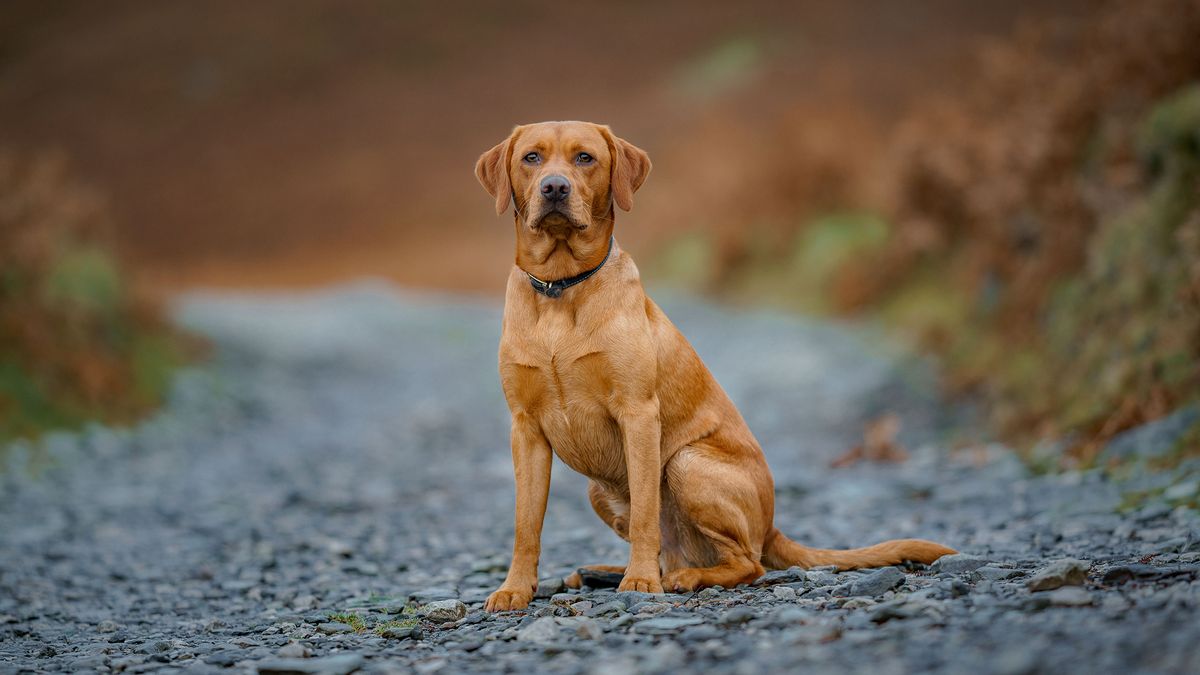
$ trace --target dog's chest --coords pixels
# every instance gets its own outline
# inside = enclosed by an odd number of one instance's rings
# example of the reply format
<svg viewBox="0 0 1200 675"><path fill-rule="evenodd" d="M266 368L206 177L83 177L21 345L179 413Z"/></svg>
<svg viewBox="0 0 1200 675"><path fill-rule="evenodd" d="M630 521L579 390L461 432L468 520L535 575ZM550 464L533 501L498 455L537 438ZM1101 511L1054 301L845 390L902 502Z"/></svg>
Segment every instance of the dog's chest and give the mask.
<svg viewBox="0 0 1200 675"><path fill-rule="evenodd" d="M588 334L561 313L546 313L537 323L522 330L507 331L502 346L502 376L506 395L523 409L534 415L555 452L572 469L593 478L612 481L623 480L625 473L623 449L620 430L610 411L613 378L619 375L612 372L613 365Z"/></svg>

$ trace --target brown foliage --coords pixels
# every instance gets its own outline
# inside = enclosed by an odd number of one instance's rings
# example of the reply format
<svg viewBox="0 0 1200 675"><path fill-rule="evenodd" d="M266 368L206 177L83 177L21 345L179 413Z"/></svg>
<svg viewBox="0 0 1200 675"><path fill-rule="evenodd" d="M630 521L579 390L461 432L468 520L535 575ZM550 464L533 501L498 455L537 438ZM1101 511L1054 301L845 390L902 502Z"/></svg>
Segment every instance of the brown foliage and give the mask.
<svg viewBox="0 0 1200 675"><path fill-rule="evenodd" d="M102 200L93 192L72 182L67 173L64 159L55 153L20 159L11 153L0 152L0 412L0 436L31 435L46 427L74 425L93 418L125 422L149 410L159 399L167 365L176 359L174 339L156 305L130 288L106 248L109 226Z"/></svg>
<svg viewBox="0 0 1200 675"><path fill-rule="evenodd" d="M1011 40L993 44L984 52L978 79L966 92L928 102L900 124L881 172L882 205L896 225L889 246L842 271L835 297L848 311L878 302L924 269L936 269L944 286L973 300L976 308L967 319L981 324L998 354L950 370L951 384L958 388L983 386L1008 433L1084 431L1078 451L1086 456L1111 434L1164 414L1195 391L1177 383L1168 386L1153 372L1158 361L1118 343L1126 323L1157 311L1150 296L1123 310L1112 302L1103 309L1095 294L1110 292L1097 269L1084 273L1090 255L1096 257L1098 227L1154 190L1161 169L1137 147L1137 133L1153 105L1200 75L1200 1L1174 0L1154 3L1120 2L1080 25L1046 21L1023 28ZM1063 400L1034 401L1028 390L994 385L996 369L1028 349L1043 358L1042 388L1053 390L1055 376L1085 382L1076 365L1059 366L1046 356L1052 297L1063 282L1081 274L1094 295L1084 299L1078 317L1095 323L1073 326L1079 345L1108 337L1125 394L1114 396L1115 407L1104 414L1081 414L1072 419L1054 419L1069 405ZM970 349L943 325L930 325L923 337L926 344L946 351ZM1187 256L1193 271L1200 263L1188 241L1194 226L1178 227L1179 245L1168 256ZM1154 274L1118 266L1114 270L1129 276ZM1091 359L1088 368L1109 367L1102 359ZM1101 396L1091 391L1075 391L1074 397ZM1075 355L1050 353L1066 363Z"/></svg>

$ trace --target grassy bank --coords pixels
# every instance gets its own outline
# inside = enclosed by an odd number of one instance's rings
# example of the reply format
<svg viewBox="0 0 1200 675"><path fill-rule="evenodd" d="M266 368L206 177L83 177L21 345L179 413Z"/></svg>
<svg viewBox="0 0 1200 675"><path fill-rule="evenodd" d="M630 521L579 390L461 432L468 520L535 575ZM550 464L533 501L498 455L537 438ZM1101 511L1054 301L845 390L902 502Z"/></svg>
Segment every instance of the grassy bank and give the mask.
<svg viewBox="0 0 1200 675"><path fill-rule="evenodd" d="M109 246L103 200L71 179L62 158L52 155L21 157L0 152L0 441L34 437L49 429L75 428L91 420L123 425L141 417L162 403L172 371L195 352L196 346L174 331L164 319L155 303L143 294L125 273Z"/></svg>
<svg viewBox="0 0 1200 675"><path fill-rule="evenodd" d="M881 153L837 164L844 195L824 213L798 213L785 233L738 232L735 255L706 240L692 237L666 249L657 268L667 276L702 261L711 288L739 297L762 299L808 311L875 317L919 347L942 356L949 391L981 397L997 434L1023 448L1057 447L1055 461L1087 464L1110 437L1200 399L1200 40L1200 2L1115 3L1089 22L1033 25L982 51L972 87L914 108L892 128ZM1181 440L1181 455L1200 453L1193 433ZM798 151L788 161L806 161Z"/></svg>

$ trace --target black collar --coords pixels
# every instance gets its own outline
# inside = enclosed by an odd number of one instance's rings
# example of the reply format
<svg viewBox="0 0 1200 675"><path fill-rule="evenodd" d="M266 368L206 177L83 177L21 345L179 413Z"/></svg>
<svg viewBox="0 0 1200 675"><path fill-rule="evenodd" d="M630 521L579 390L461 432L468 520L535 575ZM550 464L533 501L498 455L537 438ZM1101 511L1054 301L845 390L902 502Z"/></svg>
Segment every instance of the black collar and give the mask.
<svg viewBox="0 0 1200 675"><path fill-rule="evenodd" d="M527 272L532 288L537 292L550 298L559 298L566 289L587 280L604 266L610 257L615 244L615 235L610 240L608 250L603 261L596 267L574 276L558 280L548 281L541 280Z"/></svg>

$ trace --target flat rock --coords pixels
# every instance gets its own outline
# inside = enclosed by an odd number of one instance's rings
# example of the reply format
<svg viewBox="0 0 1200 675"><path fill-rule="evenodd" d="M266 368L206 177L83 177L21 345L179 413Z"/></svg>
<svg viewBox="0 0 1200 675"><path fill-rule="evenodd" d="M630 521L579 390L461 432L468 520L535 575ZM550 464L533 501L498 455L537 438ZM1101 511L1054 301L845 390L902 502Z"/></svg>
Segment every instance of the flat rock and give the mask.
<svg viewBox="0 0 1200 675"><path fill-rule="evenodd" d="M556 617L546 616L535 620L517 631L516 640L524 642L545 643L559 640L564 632Z"/></svg>
<svg viewBox="0 0 1200 675"><path fill-rule="evenodd" d="M443 622L456 621L463 618L467 615L467 609L464 603L456 599L449 599L431 602L420 608L419 612L421 616L431 621L438 622Z"/></svg>
<svg viewBox="0 0 1200 675"><path fill-rule="evenodd" d="M599 622L590 618L580 616L578 617L568 617L559 619L559 625L574 633L576 637L587 640L600 640L603 636L603 630Z"/></svg>
<svg viewBox="0 0 1200 675"><path fill-rule="evenodd" d="M1153 580L1163 576L1163 570L1155 566L1137 563L1112 567L1106 570L1102 578L1102 582L1109 585L1126 583L1133 580Z"/></svg>
<svg viewBox="0 0 1200 675"><path fill-rule="evenodd" d="M280 648L277 652L277 656L281 658L294 659L301 659L311 656L311 652L303 643L292 641Z"/></svg>
<svg viewBox="0 0 1200 675"><path fill-rule="evenodd" d="M364 664L365 660L361 654L349 653L306 659L289 658L271 659L260 661L254 664L257 672L263 675L344 675L356 671Z"/></svg>
<svg viewBox="0 0 1200 675"><path fill-rule="evenodd" d="M618 587L623 579L623 574L615 572L603 571L580 568L578 571L583 585L592 588L614 588Z"/></svg>
<svg viewBox="0 0 1200 675"><path fill-rule="evenodd" d="M718 623L722 625L736 625L748 622L756 618L758 614L754 608L746 606L735 607L726 612L719 618Z"/></svg>
<svg viewBox="0 0 1200 675"><path fill-rule="evenodd" d="M1003 568L987 565L985 565L974 570L971 574L971 578L977 580L996 581L1005 580L1021 576L1023 572L1019 570Z"/></svg>
<svg viewBox="0 0 1200 675"><path fill-rule="evenodd" d="M1062 559L1053 562L1037 570L1030 579L1026 582L1026 586L1032 591L1043 591L1052 590L1067 585L1081 585L1085 583L1089 564L1083 561L1075 559Z"/></svg>
<svg viewBox="0 0 1200 675"><path fill-rule="evenodd" d="M796 589L789 587L780 585L771 589L774 596L778 600L787 602L795 600L797 596Z"/></svg>
<svg viewBox="0 0 1200 675"><path fill-rule="evenodd" d="M802 582L807 580L807 573L802 567L794 566L787 569L781 570L770 570L754 581L754 585L767 585L794 582Z"/></svg>
<svg viewBox="0 0 1200 675"><path fill-rule="evenodd" d="M879 596L904 582L906 575L896 567L885 567L865 575L851 582L848 589L848 594L855 596Z"/></svg>
<svg viewBox="0 0 1200 675"><path fill-rule="evenodd" d="M553 577L539 580L537 588L533 596L538 599L547 599L565 590L565 584L562 578L558 577Z"/></svg>
<svg viewBox="0 0 1200 675"><path fill-rule="evenodd" d="M987 559L967 554L959 553L940 557L930 565L930 570L935 573L957 574L972 572L988 564Z"/></svg>
<svg viewBox="0 0 1200 675"><path fill-rule="evenodd" d="M381 638L398 640L421 637L421 629L415 627L391 627L380 631L379 635Z"/></svg>
<svg viewBox="0 0 1200 675"><path fill-rule="evenodd" d="M1066 586L1045 593L1045 597L1052 606L1073 607L1081 607L1093 604L1093 599L1091 594L1085 589L1079 586Z"/></svg>
<svg viewBox="0 0 1200 675"><path fill-rule="evenodd" d="M688 627L704 623L703 619L696 617L658 617L637 622L633 628L633 632L648 634L667 634L676 632Z"/></svg>

